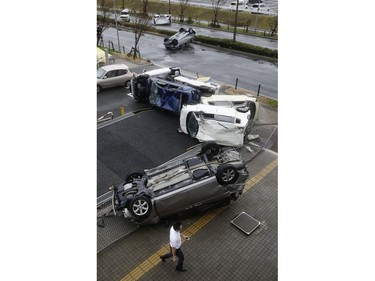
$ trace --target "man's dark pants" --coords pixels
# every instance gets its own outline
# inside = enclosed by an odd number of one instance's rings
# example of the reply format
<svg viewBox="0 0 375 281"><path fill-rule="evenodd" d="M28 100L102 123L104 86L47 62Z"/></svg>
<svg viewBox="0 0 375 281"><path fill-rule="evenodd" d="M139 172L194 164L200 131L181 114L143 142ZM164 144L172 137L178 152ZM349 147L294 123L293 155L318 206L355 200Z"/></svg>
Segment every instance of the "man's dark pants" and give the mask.
<svg viewBox="0 0 375 281"><path fill-rule="evenodd" d="M177 270L181 270L183 266L184 259L184 255L180 247L179 249L176 249L176 255L178 258L178 262L176 268ZM161 257L162 259L166 259L171 257L173 256L172 251L171 245L170 247L170 251L169 253L162 256Z"/></svg>

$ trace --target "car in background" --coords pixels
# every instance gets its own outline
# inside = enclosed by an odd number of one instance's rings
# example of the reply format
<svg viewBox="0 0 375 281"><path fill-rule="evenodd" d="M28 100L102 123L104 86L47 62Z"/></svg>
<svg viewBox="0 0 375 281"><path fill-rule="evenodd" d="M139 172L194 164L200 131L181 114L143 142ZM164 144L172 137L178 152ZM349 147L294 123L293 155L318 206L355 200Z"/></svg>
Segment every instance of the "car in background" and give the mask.
<svg viewBox="0 0 375 281"><path fill-rule="evenodd" d="M99 93L102 89L119 86L123 86L129 89L131 79L133 78L134 73L124 64L111 64L107 65L97 68L97 93Z"/></svg>
<svg viewBox="0 0 375 281"><path fill-rule="evenodd" d="M248 6L245 2L244 0L238 2L238 10L239 12L243 11L247 11L248 10ZM236 11L237 9L237 1L232 1L230 4L229 10L232 11Z"/></svg>
<svg viewBox="0 0 375 281"><path fill-rule="evenodd" d="M172 18L170 14L155 14L152 19L155 26L156 25L169 25L173 22L172 21L171 17Z"/></svg>
<svg viewBox="0 0 375 281"><path fill-rule="evenodd" d="M267 6L263 3L255 3L251 5L250 6L249 11L254 14L272 15L276 14Z"/></svg>
<svg viewBox="0 0 375 281"><path fill-rule="evenodd" d="M112 207L115 214L122 213L124 217L138 224L153 224L159 222L161 218L166 218L194 209L204 208L227 204L236 199L242 194L246 181L249 176L244 160L238 151L232 147L222 147L215 143L209 142L197 146L177 157L155 168L144 170L144 172L135 172L128 175L122 184L109 187L112 192Z"/></svg>
<svg viewBox="0 0 375 281"><path fill-rule="evenodd" d="M168 49L173 49L182 48L183 46L187 46L192 42L194 37L195 37L196 31L192 28L187 29L183 28L180 28L179 32L170 37L164 39L164 46Z"/></svg>
<svg viewBox="0 0 375 281"><path fill-rule="evenodd" d="M120 20L127 21L125 22L130 22L130 16L129 9L125 9L120 12L120 17L119 15Z"/></svg>
<svg viewBox="0 0 375 281"><path fill-rule="evenodd" d="M151 77L147 74L141 74L131 79L131 91L134 99L141 102L147 102L150 104L159 108L179 114L181 109L184 104L195 103L199 103L201 95L200 91L194 88L165 79L158 77Z"/></svg>
<svg viewBox="0 0 375 281"><path fill-rule="evenodd" d="M239 147L244 145L248 127L252 124L250 117L251 115L250 107L241 107L235 108L202 104L197 104L195 105L184 105L181 110L180 115L180 127L179 131L189 135L190 137L198 139L201 142L213 141L221 145Z"/></svg>

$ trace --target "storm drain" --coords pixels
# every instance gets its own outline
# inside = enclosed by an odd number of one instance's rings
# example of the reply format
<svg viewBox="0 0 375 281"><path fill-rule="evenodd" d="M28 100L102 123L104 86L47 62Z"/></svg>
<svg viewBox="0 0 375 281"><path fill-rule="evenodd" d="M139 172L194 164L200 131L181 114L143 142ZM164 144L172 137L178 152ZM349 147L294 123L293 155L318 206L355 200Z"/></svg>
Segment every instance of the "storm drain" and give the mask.
<svg viewBox="0 0 375 281"><path fill-rule="evenodd" d="M256 220L251 216L244 212L242 212L236 216L231 222L232 224L248 235L252 233L260 224L260 222Z"/></svg>

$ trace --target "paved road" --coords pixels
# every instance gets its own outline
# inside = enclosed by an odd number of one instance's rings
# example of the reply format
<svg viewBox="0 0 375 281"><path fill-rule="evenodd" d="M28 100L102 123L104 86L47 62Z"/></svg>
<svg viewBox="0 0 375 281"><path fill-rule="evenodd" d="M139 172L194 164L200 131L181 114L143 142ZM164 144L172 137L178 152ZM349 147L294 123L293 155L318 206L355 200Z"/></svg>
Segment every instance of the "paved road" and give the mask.
<svg viewBox="0 0 375 281"><path fill-rule="evenodd" d="M261 85L261 95L278 100L277 78L278 76L278 64L260 59L256 59L243 55L231 53L229 50L211 48L196 44L192 44L188 47L180 50L166 50L163 44L163 37L149 34L145 34L138 43L142 58L146 58L159 65L170 66L177 66L184 70L194 74L198 72L202 76L209 76L218 81L234 86L238 77L238 87L239 87L257 92L258 85ZM120 46L125 46L125 52L129 52L134 43L134 35L132 32L119 30ZM115 28L110 28L104 31L103 36L105 46L108 46L108 42L112 41L117 49L117 34Z"/></svg>
<svg viewBox="0 0 375 281"><path fill-rule="evenodd" d="M237 33L236 36L236 41L271 49L278 49L278 44L277 40L270 39L254 36L250 36ZM233 32L221 31L213 29L207 28L197 27L193 26L194 30L195 30L197 35L202 35L226 39L233 39ZM156 28L174 31L178 31L182 27L186 28L188 26L185 24L180 24L174 23L169 26L168 25L164 26L155 26Z"/></svg>

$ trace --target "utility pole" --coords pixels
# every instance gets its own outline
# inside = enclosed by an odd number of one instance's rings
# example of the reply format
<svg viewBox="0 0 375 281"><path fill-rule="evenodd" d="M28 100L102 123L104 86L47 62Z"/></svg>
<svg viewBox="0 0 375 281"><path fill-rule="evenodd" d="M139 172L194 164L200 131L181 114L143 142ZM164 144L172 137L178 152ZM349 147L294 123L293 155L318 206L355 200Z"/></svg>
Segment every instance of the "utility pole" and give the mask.
<svg viewBox="0 0 375 281"><path fill-rule="evenodd" d="M237 22L238 12L239 0L236 0L236 8L235 21L234 30L233 37L233 41L236 42L236 36Z"/></svg>
<svg viewBox="0 0 375 281"><path fill-rule="evenodd" d="M121 50L119 36L118 28L117 19L117 14L115 4L115 0L113 0L113 6L115 13L115 17L116 29L117 33L118 47L119 53L121 53Z"/></svg>
<svg viewBox="0 0 375 281"><path fill-rule="evenodd" d="M171 5L170 0L169 1L169 14L171 14Z"/></svg>

